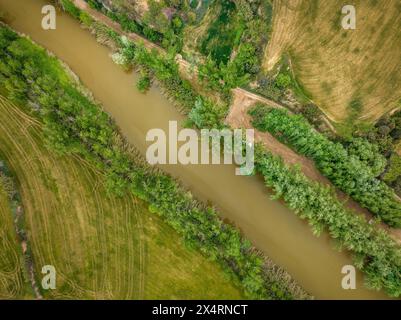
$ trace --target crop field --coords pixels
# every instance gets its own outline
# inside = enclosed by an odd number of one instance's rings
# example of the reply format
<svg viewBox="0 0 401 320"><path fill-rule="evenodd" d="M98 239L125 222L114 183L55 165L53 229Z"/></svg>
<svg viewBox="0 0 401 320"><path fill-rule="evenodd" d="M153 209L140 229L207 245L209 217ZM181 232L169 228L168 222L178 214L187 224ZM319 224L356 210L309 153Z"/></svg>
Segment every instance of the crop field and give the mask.
<svg viewBox="0 0 401 320"><path fill-rule="evenodd" d="M346 30L341 27L343 1L295 0L273 0L274 9L273 30L269 43L265 51L263 66L264 71L272 70L283 54L287 53L291 56L292 66L297 79L312 99L327 115L332 121L351 126L356 121L368 124L400 106L401 90L400 56L401 48L401 3L397 0L356 0L351 3L356 8L356 30Z"/></svg>
<svg viewBox="0 0 401 320"><path fill-rule="evenodd" d="M149 212L145 204L128 195L121 198L107 196L101 173L80 158L69 156L57 156L45 147L40 123L21 109L0 96L0 155L5 158L16 177L24 206L26 230L32 251L36 275L40 283L42 265L53 265L57 272L57 289L42 292L45 298L84 299L151 299L242 298L240 291L225 275L219 266L209 261L199 253L185 247L178 235L155 215ZM2 236L0 255L0 297L21 297L23 290L19 253L10 212L4 192L0 191L0 231Z"/></svg>

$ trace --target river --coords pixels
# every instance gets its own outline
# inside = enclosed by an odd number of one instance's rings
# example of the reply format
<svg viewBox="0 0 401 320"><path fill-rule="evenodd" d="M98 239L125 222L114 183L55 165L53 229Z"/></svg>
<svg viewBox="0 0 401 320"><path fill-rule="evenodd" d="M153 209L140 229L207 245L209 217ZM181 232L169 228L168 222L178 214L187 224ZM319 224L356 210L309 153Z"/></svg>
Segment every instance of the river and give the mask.
<svg viewBox="0 0 401 320"><path fill-rule="evenodd" d="M309 292L319 299L380 299L388 297L382 293L368 290L363 287L363 275L357 272L357 290L344 290L341 286L341 267L352 263L349 255L344 252L337 252L326 233L318 238L314 237L307 223L301 220L281 202L270 199L269 191L264 185L261 177L250 177L236 176L233 165L178 165L163 166L163 169L176 177L200 199L213 203L220 210L222 217L236 224L253 244L282 266ZM168 121L173 120L183 121L183 117L177 111L162 95L156 86L145 95L140 93L134 86L137 75L125 72L111 61L109 49L99 44L88 30L81 28L78 22L64 13L58 13L56 30L42 30L41 25L42 16L41 9L48 2L41 0L0 0L0 11L5 12L7 23L16 30L30 36L34 41L48 49L68 64L86 86L93 92L94 96L114 119L129 142L145 153L147 145L145 137L149 129L158 128L168 131Z"/></svg>

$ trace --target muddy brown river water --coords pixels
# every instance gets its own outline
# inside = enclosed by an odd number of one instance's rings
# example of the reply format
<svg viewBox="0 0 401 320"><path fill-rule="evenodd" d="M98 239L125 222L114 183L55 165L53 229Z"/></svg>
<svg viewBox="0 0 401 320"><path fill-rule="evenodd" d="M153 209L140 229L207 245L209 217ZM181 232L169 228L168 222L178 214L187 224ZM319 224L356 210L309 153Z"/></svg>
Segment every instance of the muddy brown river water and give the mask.
<svg viewBox="0 0 401 320"><path fill-rule="evenodd" d="M336 251L327 233L318 238L314 237L307 223L301 220L281 202L270 199L269 191L264 185L261 177L250 177L236 176L233 165L178 165L163 166L164 170L176 177L200 199L213 203L220 210L222 217L236 224L253 244L282 266L309 292L319 299L381 299L386 297L383 293L368 290L363 287L363 275L357 272L357 290L344 290L341 286L341 267L352 263L348 253ZM27 35L37 43L47 48L69 65L104 108L114 119L130 143L136 146L144 154L147 146L145 136L149 129L160 128L167 132L169 120L183 121L183 117L176 110L161 94L158 88L153 88L145 95L140 93L134 86L137 75L125 72L111 61L109 49L97 43L89 31L81 28L78 22L66 14L58 13L56 30L45 31L41 27L42 14L41 9L48 2L41 0L0 0L0 11L5 12L7 21L12 28Z"/></svg>

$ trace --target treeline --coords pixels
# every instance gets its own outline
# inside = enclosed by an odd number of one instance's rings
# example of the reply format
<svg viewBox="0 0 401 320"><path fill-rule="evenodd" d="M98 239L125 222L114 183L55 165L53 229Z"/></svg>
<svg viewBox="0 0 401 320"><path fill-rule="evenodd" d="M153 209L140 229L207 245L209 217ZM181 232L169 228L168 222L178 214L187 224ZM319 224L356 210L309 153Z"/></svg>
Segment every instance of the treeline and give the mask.
<svg viewBox="0 0 401 320"><path fill-rule="evenodd" d="M337 200L336 196L332 190L308 179L297 169L287 167L280 158L274 157L271 153L264 151L262 147L257 147L255 151L255 168L263 175L266 185L276 191L276 198L283 198L288 205L301 218L307 220L312 227L315 234L320 234L325 228L341 247L347 249L352 253L355 266L365 273L365 282L368 287L374 289L383 289L390 295L396 297L401 296L401 250L394 240L383 230L378 229L366 222L364 218L348 210Z"/></svg>
<svg viewBox="0 0 401 320"><path fill-rule="evenodd" d="M269 108L259 104L250 111L253 118L252 124L261 131L267 131L284 143L289 145L298 152L314 160L319 170L339 188L392 227L401 227L401 202L396 199L393 190L376 177L383 168L380 164L369 165L369 161L363 160L364 155L360 153L354 153L347 149L340 143L331 141L325 136L314 129L302 116L289 114L287 110L281 109ZM364 152L366 148L359 148L357 143L352 150Z"/></svg>
<svg viewBox="0 0 401 320"><path fill-rule="evenodd" d="M399 110L390 115L388 114L379 119L376 123L375 126L362 135L363 136L380 147L380 151L386 156L389 157L395 150L395 149L401 140L401 110ZM401 106L401 101L399 101L399 106Z"/></svg>
<svg viewBox="0 0 401 320"><path fill-rule="evenodd" d="M362 133L361 135L373 143L378 145L382 154L388 159L388 165L386 169L386 173L383 177L383 181L393 188L398 195L401 196L401 159L400 152L397 150L401 143L401 112L400 110L391 114L387 114L378 120L376 124L366 132ZM401 100L398 105L401 106Z"/></svg>
<svg viewBox="0 0 401 320"><path fill-rule="evenodd" d="M88 98L62 67L56 58L49 56L45 50L35 45L2 25L0 29L0 81L8 92L8 97L18 103L31 103L43 121L46 140L49 147L61 154L75 153L92 162L105 173L109 190L121 196L128 190L138 197L149 203L149 209L163 217L176 231L182 235L188 245L198 249L211 259L218 262L242 287L244 291L250 298L265 299L290 299L307 297L302 290L286 277L277 275L276 268L267 268L263 257L251 245L248 241L242 238L238 230L222 221L212 207L208 207L197 201L171 177L149 166L138 153L128 153L122 146L121 139L110 117ZM147 60L152 59L150 54Z"/></svg>

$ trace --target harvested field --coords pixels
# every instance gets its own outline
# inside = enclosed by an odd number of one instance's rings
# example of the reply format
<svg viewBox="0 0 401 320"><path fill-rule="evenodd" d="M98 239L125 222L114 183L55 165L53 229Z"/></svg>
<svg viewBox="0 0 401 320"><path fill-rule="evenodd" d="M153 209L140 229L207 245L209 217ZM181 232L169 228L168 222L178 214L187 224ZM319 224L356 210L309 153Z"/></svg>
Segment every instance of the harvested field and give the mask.
<svg viewBox="0 0 401 320"><path fill-rule="evenodd" d="M352 3L356 9L356 30L344 30L341 25L343 1L297 0L273 0L274 16L272 37L266 49L263 67L265 71L271 70L278 61L283 53L289 53L292 59L292 65L297 79L314 101L332 121L351 125L354 120L370 123L398 106L401 95L401 74L399 64L401 60L401 3L396 0L357 0Z"/></svg>

